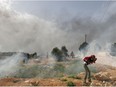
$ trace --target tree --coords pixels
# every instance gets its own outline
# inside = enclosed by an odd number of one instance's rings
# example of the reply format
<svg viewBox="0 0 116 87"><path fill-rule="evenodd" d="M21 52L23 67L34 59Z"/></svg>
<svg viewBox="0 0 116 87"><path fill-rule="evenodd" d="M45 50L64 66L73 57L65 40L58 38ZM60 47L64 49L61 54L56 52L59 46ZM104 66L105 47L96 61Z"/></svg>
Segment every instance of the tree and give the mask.
<svg viewBox="0 0 116 87"><path fill-rule="evenodd" d="M83 53L85 55L87 53L89 44L88 45L86 38L87 40L87 35L85 33L85 42L82 43L79 47L79 51Z"/></svg>
<svg viewBox="0 0 116 87"><path fill-rule="evenodd" d="M32 54L33 59L34 58L37 58L37 53L36 52Z"/></svg>
<svg viewBox="0 0 116 87"><path fill-rule="evenodd" d="M110 50L111 52L109 53L113 56L116 56L116 43L112 43L114 44L111 44L111 49Z"/></svg>
<svg viewBox="0 0 116 87"><path fill-rule="evenodd" d="M51 52L53 56L55 56L58 62L59 61L63 61L63 54L61 50L59 48L55 47L56 48L53 48L52 52Z"/></svg>
<svg viewBox="0 0 116 87"><path fill-rule="evenodd" d="M87 50L88 43L87 42L83 42L80 46L79 49L80 51Z"/></svg>
<svg viewBox="0 0 116 87"><path fill-rule="evenodd" d="M61 47L61 51L62 51L64 56L67 57L69 57L67 48L64 46Z"/></svg>

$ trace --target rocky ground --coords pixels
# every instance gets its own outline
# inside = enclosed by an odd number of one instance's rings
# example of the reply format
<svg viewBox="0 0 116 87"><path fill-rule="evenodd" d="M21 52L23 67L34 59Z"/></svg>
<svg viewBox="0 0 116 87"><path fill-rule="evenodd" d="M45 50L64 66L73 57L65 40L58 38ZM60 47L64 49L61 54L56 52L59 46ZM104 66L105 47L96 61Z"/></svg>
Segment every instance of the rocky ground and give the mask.
<svg viewBox="0 0 116 87"><path fill-rule="evenodd" d="M92 83L83 84L83 82L84 72L82 72L76 75L71 76L67 75L62 76L64 77L58 78L16 78L12 77L14 78L9 77L3 78L0 79L0 86L90 86L88 85L95 86L116 86L116 68L114 67L104 65L98 64L94 65L96 66L96 68L100 71L96 73L92 73Z"/></svg>

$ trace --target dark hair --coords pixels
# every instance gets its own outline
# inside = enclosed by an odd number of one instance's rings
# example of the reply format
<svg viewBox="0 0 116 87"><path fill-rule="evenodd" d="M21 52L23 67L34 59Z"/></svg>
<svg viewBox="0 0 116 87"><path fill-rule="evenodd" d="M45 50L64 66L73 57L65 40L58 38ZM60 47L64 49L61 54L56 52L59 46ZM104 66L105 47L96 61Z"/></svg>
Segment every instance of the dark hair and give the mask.
<svg viewBox="0 0 116 87"><path fill-rule="evenodd" d="M95 58L95 55L92 55L90 56Z"/></svg>

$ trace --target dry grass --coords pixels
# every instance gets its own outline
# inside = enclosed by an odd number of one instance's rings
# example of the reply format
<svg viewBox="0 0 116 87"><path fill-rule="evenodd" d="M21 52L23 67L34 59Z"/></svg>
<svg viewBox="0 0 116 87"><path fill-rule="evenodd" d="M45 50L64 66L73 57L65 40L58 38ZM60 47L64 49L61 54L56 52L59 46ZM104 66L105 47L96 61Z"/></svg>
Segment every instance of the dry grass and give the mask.
<svg viewBox="0 0 116 87"><path fill-rule="evenodd" d="M26 67L27 72L26 70L26 72L21 72L23 73L19 74L25 76L26 75L28 76L29 74L31 78L21 78L19 77L15 78L17 77L13 78L12 77L2 78L0 80L0 86L76 86L74 85L78 86L82 86L83 85L82 81L83 83L84 72L79 73L75 74L68 74L64 73L65 70L63 69L67 68L62 64L64 63L59 63L57 64L45 75L49 76L50 74L54 76L53 77L49 77L45 78L47 77L43 78L37 77L36 78L32 76L36 76L35 74L39 75L37 74L40 73L40 71L37 70L40 69L41 69L41 72L44 71L44 72L47 71L47 68L42 69L42 68L40 65L39 67L35 65L36 66L30 66ZM112 78L116 76L116 69L112 67L101 65L98 66L98 65L95 67L101 71L110 73ZM105 84L107 83L102 83L102 82L97 80L93 77L92 76L93 83L91 84L92 86L96 86L107 85ZM30 71L34 72L36 73L32 73L26 74L26 73ZM110 83L109 81L109 83L106 84L108 85L113 86ZM110 81L114 83L111 83L115 85L115 83L112 81ZM69 63L67 63L65 64L68 65ZM54 75L57 74L57 76ZM71 64L72 64L74 63L70 63ZM70 66L73 67L75 66ZM105 66L105 70L104 68ZM23 69L25 69L24 67ZM95 74L94 72L93 74ZM59 73L59 77L58 75Z"/></svg>

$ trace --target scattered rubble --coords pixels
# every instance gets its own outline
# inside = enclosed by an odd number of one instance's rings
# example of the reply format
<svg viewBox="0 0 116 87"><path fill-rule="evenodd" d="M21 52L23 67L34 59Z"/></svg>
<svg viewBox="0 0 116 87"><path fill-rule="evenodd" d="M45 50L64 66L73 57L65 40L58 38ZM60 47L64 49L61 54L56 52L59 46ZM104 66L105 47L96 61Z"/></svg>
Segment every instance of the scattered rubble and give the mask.
<svg viewBox="0 0 116 87"><path fill-rule="evenodd" d="M110 81L111 80L110 77L110 73L106 72L100 72L94 75L94 76L96 80L103 81Z"/></svg>
<svg viewBox="0 0 116 87"><path fill-rule="evenodd" d="M13 78L11 77L1 78L0 81L0 86L67 86L68 82L72 82L73 83L77 86L94 86L92 87L97 86L116 86L116 69L112 68L110 68L108 69L104 71L104 70L97 73L92 73L92 83L83 84L83 80L85 73L86 72L82 72L76 75L74 75L70 78L69 79L69 75L65 75L64 73L63 77L57 78L15 78L17 77Z"/></svg>

